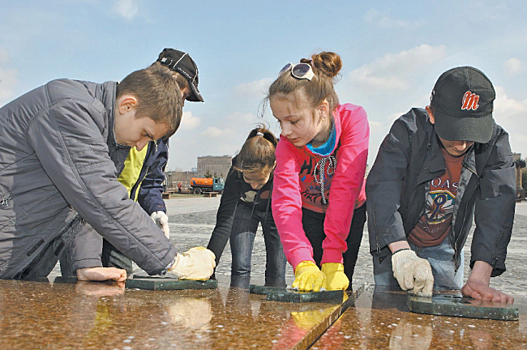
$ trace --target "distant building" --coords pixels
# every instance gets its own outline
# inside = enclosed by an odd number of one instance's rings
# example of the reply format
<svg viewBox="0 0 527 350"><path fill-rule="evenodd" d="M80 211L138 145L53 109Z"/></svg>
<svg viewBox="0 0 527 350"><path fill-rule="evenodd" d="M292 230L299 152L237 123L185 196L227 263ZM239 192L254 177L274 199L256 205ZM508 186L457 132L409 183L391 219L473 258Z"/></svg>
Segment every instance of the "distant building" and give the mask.
<svg viewBox="0 0 527 350"><path fill-rule="evenodd" d="M209 175L217 177L223 177L225 179L232 164L232 156L228 155L218 156L209 156L204 156L198 157L197 164L197 176L202 177Z"/></svg>
<svg viewBox="0 0 527 350"><path fill-rule="evenodd" d="M178 183L181 183L184 189L190 184L190 179L193 177L197 177L197 173L192 171L165 171L166 180L165 185L166 183L167 190L173 190L177 189Z"/></svg>
<svg viewBox="0 0 527 350"><path fill-rule="evenodd" d="M521 199L525 198L525 191L523 188L523 175L525 171L525 169L526 161L521 158L521 153L513 153L513 159L515 163L516 175L516 181L517 199Z"/></svg>

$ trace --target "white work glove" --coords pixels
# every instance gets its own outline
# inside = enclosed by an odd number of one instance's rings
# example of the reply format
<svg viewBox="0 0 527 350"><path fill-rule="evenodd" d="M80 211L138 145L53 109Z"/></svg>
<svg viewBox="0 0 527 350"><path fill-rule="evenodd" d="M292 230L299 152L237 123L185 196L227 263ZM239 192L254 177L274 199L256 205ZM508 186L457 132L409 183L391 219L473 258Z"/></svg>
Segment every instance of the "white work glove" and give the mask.
<svg viewBox="0 0 527 350"><path fill-rule="evenodd" d="M164 212L160 211L157 211L153 213L152 212L151 217L156 224L164 233L167 238L171 237L170 236L169 226L168 221L168 217Z"/></svg>
<svg viewBox="0 0 527 350"><path fill-rule="evenodd" d="M430 264L428 260L418 257L413 250L408 249L404 250L399 250L392 255L392 267L394 276L398 282L402 290L407 290L414 294L422 296L432 296L434 280Z"/></svg>
<svg viewBox="0 0 527 350"><path fill-rule="evenodd" d="M183 253L179 253L176 255L175 262L167 271L167 275L172 275L179 279L198 280L208 280L213 273L216 265L215 260L215 256L213 252L203 247L195 247Z"/></svg>

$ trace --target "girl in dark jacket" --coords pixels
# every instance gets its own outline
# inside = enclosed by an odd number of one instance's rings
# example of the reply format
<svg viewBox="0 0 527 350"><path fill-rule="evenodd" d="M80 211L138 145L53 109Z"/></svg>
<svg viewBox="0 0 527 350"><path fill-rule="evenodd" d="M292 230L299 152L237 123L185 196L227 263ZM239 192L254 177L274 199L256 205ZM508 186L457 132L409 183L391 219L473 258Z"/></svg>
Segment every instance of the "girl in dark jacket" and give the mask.
<svg viewBox="0 0 527 350"><path fill-rule="evenodd" d="M231 287L249 288L251 268L251 257L255 236L259 223L261 223L266 247L266 261L265 286L285 287L285 273L286 261L281 242L271 213L271 199L273 176L273 172L275 165L275 149L278 141L273 134L264 127L260 126L252 130L238 155L232 159L232 166L227 177L217 216L217 221L207 248L213 251L216 257L216 264L218 264L223 251L229 237L232 252Z"/></svg>

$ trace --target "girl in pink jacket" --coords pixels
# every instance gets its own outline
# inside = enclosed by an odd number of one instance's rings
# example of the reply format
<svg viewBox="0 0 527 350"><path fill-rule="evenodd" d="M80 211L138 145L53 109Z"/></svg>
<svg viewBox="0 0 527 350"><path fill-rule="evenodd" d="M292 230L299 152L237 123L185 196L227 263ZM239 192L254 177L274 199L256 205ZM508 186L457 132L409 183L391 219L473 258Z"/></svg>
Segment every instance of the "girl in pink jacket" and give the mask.
<svg viewBox="0 0 527 350"><path fill-rule="evenodd" d="M282 131L280 140L276 150L276 162L272 206L273 216L288 260L296 272L293 287L303 291L319 291L322 287L328 290L346 290L350 286L364 227L366 214L364 179L367 159L369 136L369 126L366 114L362 107L351 104L339 104L338 97L335 92L333 79L342 67L340 56L332 52L322 52L295 64L287 64L270 87L268 97L274 117L278 120Z"/></svg>

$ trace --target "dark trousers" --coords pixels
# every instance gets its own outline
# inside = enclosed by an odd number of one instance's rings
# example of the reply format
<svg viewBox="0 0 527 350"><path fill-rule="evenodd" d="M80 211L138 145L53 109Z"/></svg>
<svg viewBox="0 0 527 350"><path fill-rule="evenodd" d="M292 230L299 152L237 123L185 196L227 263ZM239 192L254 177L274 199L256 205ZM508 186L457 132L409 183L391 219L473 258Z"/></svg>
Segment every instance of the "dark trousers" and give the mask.
<svg viewBox="0 0 527 350"><path fill-rule="evenodd" d="M133 272L132 261L116 249L112 244L105 240L103 240L103 246L101 258L102 263L103 267L114 267L126 270L128 276L132 275Z"/></svg>
<svg viewBox="0 0 527 350"><path fill-rule="evenodd" d="M271 212L266 212L254 210L249 206L237 204L230 239L230 243L232 255L231 282L231 287L249 288L251 269L251 259L256 233L259 223L262 224L263 235L266 248L266 257L265 286L285 287L285 271L287 262L276 226L273 219Z"/></svg>
<svg viewBox="0 0 527 350"><path fill-rule="evenodd" d="M347 246L347 250L343 253L344 267L344 271L350 282L349 290L352 286L352 279L360 245L362 240L364 226L366 219L366 203L364 205L354 210L353 218L351 224L350 231L346 240ZM323 251L322 244L326 236L324 229L325 214L312 211L307 209L303 209L303 228L313 248L314 258L316 263L320 268Z"/></svg>

